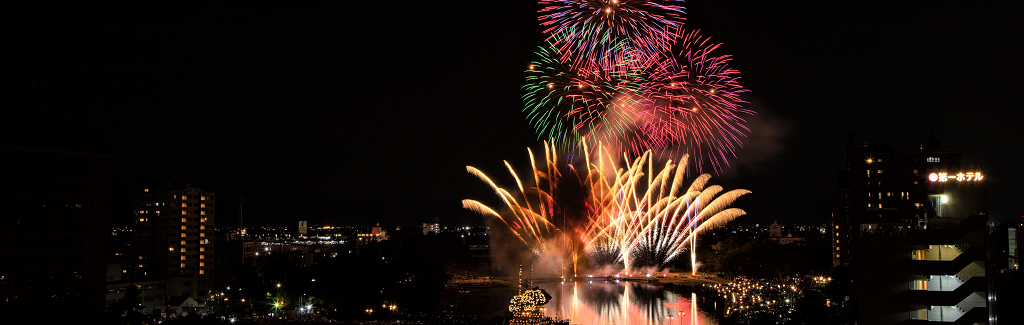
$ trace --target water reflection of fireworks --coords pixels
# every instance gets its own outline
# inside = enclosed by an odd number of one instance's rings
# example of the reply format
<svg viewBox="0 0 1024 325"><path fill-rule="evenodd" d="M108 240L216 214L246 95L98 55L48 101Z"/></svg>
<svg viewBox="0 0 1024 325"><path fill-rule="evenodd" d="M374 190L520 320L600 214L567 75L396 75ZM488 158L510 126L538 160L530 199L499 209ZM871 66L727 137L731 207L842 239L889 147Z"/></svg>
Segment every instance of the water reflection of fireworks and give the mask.
<svg viewBox="0 0 1024 325"><path fill-rule="evenodd" d="M698 310L695 303L696 295L685 296L647 284L632 282L587 281L583 282L546 283L540 285L554 297L545 309L546 316L554 318L570 319L573 324L718 324L713 316Z"/></svg>

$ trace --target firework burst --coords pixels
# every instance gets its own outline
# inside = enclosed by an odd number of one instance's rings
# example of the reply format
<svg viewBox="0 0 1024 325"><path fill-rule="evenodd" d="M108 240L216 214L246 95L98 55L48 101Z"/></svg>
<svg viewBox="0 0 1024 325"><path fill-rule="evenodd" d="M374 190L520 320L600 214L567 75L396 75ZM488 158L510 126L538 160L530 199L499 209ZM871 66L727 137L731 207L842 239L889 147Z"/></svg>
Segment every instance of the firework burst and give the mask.
<svg viewBox="0 0 1024 325"><path fill-rule="evenodd" d="M608 143L632 148L635 154L650 146L639 129L636 119L647 106L647 97L642 92L647 82L640 71L623 71L603 69L589 70L571 69L572 56L568 56L569 62L563 62L564 57L556 47L542 48L537 51L539 59L531 63L527 71L524 100L529 121L533 124L540 138L548 138L560 148L574 148L584 141Z"/></svg>
<svg viewBox="0 0 1024 325"><path fill-rule="evenodd" d="M641 128L653 148L664 148L663 153L681 151L695 157L696 169L721 171L728 163L729 156L735 157L735 150L742 145L742 138L750 131L744 125L743 115L753 115L753 111L741 108L744 102L739 95L748 91L739 84L739 71L728 66L732 56L714 54L722 43L711 43L707 37L700 36L697 31L683 32L673 47L676 54L663 55L648 67L643 92L647 97L649 105L643 112L645 116L639 120L644 122Z"/></svg>
<svg viewBox="0 0 1024 325"><path fill-rule="evenodd" d="M628 57L652 57L667 49L674 36L671 31L677 29L683 25L684 8L681 0L654 1L632 0L541 0L540 23L550 35L550 38L563 53L575 53L584 59L574 63L573 67L584 67L591 68L595 64L603 63L622 64L621 59ZM625 41L625 46L620 46L619 41ZM603 68L611 68L610 64Z"/></svg>
<svg viewBox="0 0 1024 325"><path fill-rule="evenodd" d="M531 151L533 186L525 186L510 164L505 163L516 182L519 194L515 195L501 187L476 168L467 165L467 170L487 183L501 198L508 210L504 215L476 200L463 200L464 207L484 215L497 218L536 255L554 253L565 257L575 275L581 257L599 263L621 263L628 269L638 266L663 266L687 250L692 251L696 236L705 229L719 226L744 214L744 210L727 207L740 196L750 192L745 190L735 190L719 195L723 188L717 185L704 188L711 176L706 174L697 177L689 187L683 188L685 156L681 167L669 162L656 173L651 152L647 152L634 160L625 159L626 168L615 168L616 161L608 150L604 150L593 160L587 155L584 168L578 170L571 165L559 165L555 147L545 143L545 163L538 169Z"/></svg>
<svg viewBox="0 0 1024 325"><path fill-rule="evenodd" d="M592 155L593 151L583 152L581 142L603 143L609 151L635 158L650 150L664 158L679 158L685 153L694 158L694 169L721 171L742 144L742 138L748 133L743 116L755 112L742 108L744 102L739 96L746 91L739 83L739 71L728 66L732 56L714 54L721 44L711 42L694 31L680 31L678 39L672 45L673 50L643 64L631 64L632 68L583 70L572 68L572 61L580 59L572 55L563 55L557 47L542 48L537 52L539 59L531 63L527 71L524 100L529 121L534 125L539 137L552 139L559 148Z"/></svg>

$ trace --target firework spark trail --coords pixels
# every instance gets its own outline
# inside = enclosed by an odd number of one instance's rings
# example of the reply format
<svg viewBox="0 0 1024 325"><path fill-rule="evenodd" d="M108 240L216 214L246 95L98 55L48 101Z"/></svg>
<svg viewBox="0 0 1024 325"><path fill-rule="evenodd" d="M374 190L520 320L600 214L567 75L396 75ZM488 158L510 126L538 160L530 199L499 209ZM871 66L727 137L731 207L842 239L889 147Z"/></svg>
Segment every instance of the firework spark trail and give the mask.
<svg viewBox="0 0 1024 325"><path fill-rule="evenodd" d="M478 169L467 165L467 171L484 181L498 194L508 209L505 216L477 201L463 200L464 207L484 215L498 218L536 255L554 251L571 261L575 273L579 257L587 255L598 261L622 263L628 270L638 266L664 265L692 247L697 235L705 229L719 226L744 214L744 210L727 207L739 197L750 192L746 190L733 190L721 195L722 187L715 185L704 188L711 176L707 174L700 175L684 190L686 155L677 166L670 161L655 173L652 153L648 151L631 162L625 155L626 168L615 168L611 153L607 150L599 150L596 163L586 156L586 170L578 170L570 165L560 168L556 147L545 142L544 170L538 169L536 162L531 162L534 184L526 188L510 164L504 162L515 179L519 193L517 197L497 185ZM586 193L581 202L567 202L577 199L564 193L567 180L580 182ZM582 211L571 211L577 203L582 203ZM527 151L533 159L532 149Z"/></svg>

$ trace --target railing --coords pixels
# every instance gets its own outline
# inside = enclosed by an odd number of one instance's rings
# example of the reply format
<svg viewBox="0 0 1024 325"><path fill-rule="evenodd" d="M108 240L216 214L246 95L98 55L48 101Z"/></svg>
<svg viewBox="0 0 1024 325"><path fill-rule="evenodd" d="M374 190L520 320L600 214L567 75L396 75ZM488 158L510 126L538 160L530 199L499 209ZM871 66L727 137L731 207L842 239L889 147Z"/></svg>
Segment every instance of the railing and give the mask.
<svg viewBox="0 0 1024 325"><path fill-rule="evenodd" d="M972 246L962 239L960 239L955 243L955 247L962 253L969 249Z"/></svg>

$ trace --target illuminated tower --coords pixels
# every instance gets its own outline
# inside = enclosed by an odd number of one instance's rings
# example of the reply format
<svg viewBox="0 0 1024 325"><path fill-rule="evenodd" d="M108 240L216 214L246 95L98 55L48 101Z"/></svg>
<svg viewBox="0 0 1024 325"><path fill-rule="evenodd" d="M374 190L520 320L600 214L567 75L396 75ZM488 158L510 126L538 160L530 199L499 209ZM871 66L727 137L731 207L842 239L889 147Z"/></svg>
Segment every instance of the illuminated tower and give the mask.
<svg viewBox="0 0 1024 325"><path fill-rule="evenodd" d="M215 194L191 187L189 183L182 189L175 189L169 184L163 189L143 189L134 195L134 211L135 216L133 233L134 259L138 261L134 274L135 278L176 278L181 284L181 292L172 292L171 295L190 295L195 297L212 289L214 258L214 244Z"/></svg>

